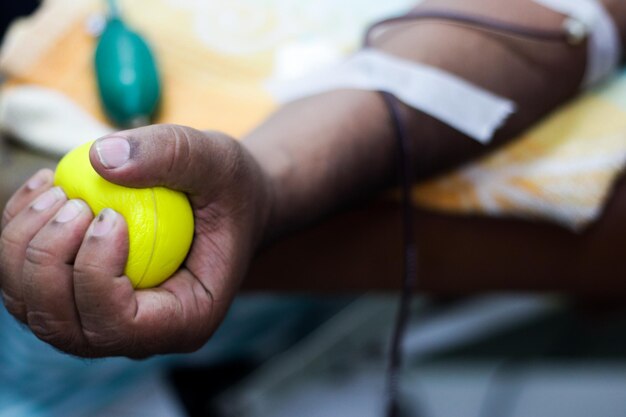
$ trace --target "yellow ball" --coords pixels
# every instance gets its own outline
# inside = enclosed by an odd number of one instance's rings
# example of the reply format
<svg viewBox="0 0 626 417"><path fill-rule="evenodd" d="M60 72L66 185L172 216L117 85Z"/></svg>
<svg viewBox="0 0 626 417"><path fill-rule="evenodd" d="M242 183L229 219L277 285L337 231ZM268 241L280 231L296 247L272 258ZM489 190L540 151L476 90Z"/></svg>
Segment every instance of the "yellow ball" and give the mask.
<svg viewBox="0 0 626 417"><path fill-rule="evenodd" d="M69 199L83 199L97 216L104 208L110 208L123 215L128 225L129 239L129 254L125 272L135 288L148 288L156 286L163 282L177 270L189 251L193 237L194 225L192 210L185 194L161 187L137 189L120 186L103 179L93 168L89 159L89 151L92 143L88 143L68 153L60 162L55 172L55 184L62 187Z"/></svg>

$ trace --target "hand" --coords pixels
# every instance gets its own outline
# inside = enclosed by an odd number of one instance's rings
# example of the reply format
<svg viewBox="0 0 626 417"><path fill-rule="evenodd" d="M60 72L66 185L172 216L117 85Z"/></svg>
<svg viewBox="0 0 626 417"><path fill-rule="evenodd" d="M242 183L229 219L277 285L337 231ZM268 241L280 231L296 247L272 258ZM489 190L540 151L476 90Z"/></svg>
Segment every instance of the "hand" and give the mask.
<svg viewBox="0 0 626 417"><path fill-rule="evenodd" d="M118 184L134 187L162 186L188 193L193 210L195 222L194 240L189 255L179 271L157 288L136 291L123 273L128 253L127 226L122 216L107 209L96 220L84 202L78 200L68 201L61 189L52 187L53 173L48 170L40 171L11 198L3 214L0 244L0 286L6 307L18 320L26 324L39 338L68 353L86 357L115 356L143 357L159 353L192 351L203 345L222 320L235 294L252 255L260 240L269 212L268 181L252 156L237 142L219 133L205 133L181 126L158 125L117 133L98 140L89 152L92 165L105 179Z"/></svg>

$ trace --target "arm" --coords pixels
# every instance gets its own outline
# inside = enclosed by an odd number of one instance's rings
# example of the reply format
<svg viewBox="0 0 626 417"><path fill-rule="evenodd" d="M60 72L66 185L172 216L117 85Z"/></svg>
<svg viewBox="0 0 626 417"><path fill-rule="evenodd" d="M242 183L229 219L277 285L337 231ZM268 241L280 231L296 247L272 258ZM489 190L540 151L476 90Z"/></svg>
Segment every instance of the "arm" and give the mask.
<svg viewBox="0 0 626 417"><path fill-rule="evenodd" d="M283 108L240 143L218 134L176 126L154 126L122 132L98 140L90 155L93 167L107 180L130 187L164 186L188 193L193 208L196 226L194 244L182 268L159 288L135 291L123 274L127 253L127 231L123 217L110 212L95 219L82 203L69 204L61 191L52 189L50 170L41 172L13 196L4 211L0 244L0 280L4 303L15 317L29 326L37 336L60 349L82 356L122 355L140 357L157 353L194 350L205 342L223 319L258 245L305 225L330 212L393 184L395 147L387 111L375 92L338 91L299 101ZM559 45L546 46L495 37L464 28L433 22L396 29L381 47L393 53L443 67L518 103L519 111L499 133L494 145L500 144L575 93L583 73L585 49ZM422 176L451 166L488 149L419 112L404 107L402 115L414 139L412 157ZM561 17L524 0L512 0L504 6L496 0L473 0L471 9L512 19L526 19L545 26L561 24ZM429 3L447 5L447 0L433 0Z"/></svg>
<svg viewBox="0 0 626 417"><path fill-rule="evenodd" d="M396 174L396 146L388 113L379 95L372 92L343 90L304 99L285 106L242 141L268 174L273 185L274 204L266 234L266 240L306 224L330 211L392 184ZM412 157L419 176L423 177L452 167L504 143L576 94L583 76L587 49L585 45L574 47L564 44L539 43L499 36L469 28L431 21L400 27L379 47L398 56L437 66L516 102L519 109L497 134L491 145L484 146L417 110L403 108L404 121L413 140ZM445 1L426 1L424 6L460 10L543 28L559 28L564 17L527 0L500 2L496 0L476 0L471 2ZM610 7L620 19L619 23L622 35L626 33L626 14L623 1L607 0Z"/></svg>

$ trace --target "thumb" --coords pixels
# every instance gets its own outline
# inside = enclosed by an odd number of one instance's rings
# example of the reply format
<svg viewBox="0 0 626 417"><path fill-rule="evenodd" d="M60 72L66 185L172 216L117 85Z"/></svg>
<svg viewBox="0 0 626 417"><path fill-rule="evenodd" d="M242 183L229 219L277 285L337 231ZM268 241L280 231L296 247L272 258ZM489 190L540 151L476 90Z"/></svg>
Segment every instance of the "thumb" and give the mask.
<svg viewBox="0 0 626 417"><path fill-rule="evenodd" d="M191 195L210 192L221 183L218 179L225 176L236 160L238 147L235 141L225 135L215 132L203 132L187 127L175 125L153 125L145 127L113 133L97 140L90 149L90 160L93 167L101 176L111 182L125 186L139 188L161 186L184 192Z"/></svg>

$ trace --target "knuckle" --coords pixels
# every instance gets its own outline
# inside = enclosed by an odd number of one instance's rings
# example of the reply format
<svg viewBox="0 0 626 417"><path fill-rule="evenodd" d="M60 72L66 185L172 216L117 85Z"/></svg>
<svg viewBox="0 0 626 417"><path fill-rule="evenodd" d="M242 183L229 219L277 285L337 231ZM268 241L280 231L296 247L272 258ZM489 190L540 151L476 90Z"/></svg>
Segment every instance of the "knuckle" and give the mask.
<svg viewBox="0 0 626 417"><path fill-rule="evenodd" d="M110 275L107 270L105 266L92 262L81 261L74 264L74 282L78 284L90 282L93 277L97 276L106 275Z"/></svg>
<svg viewBox="0 0 626 417"><path fill-rule="evenodd" d="M27 245L25 253L25 262L29 263L33 266L43 268L48 267L57 263L59 258L58 254L54 253L51 249L41 245L35 240L33 240Z"/></svg>
<svg viewBox="0 0 626 417"><path fill-rule="evenodd" d="M16 195L14 195L7 203L4 210L3 209L2 218L2 227L4 227L17 215L18 211L15 201Z"/></svg>
<svg viewBox="0 0 626 417"><path fill-rule="evenodd" d="M170 148L167 153L169 159L165 173L168 177L180 170L186 171L192 154L192 142L186 129L176 125L166 125L170 135L173 137L173 141L169 142L168 148Z"/></svg>
<svg viewBox="0 0 626 417"><path fill-rule="evenodd" d="M245 184L248 182L251 175L252 162L241 144L229 137L223 135L213 136L213 138L219 148L221 169L223 173L222 179L232 183Z"/></svg>
<svg viewBox="0 0 626 417"><path fill-rule="evenodd" d="M21 250L23 250L25 237L23 235L16 227L10 225L5 228L0 236L0 255L3 259L3 261L8 260L5 258L11 258L18 254L12 252L18 252Z"/></svg>
<svg viewBox="0 0 626 417"><path fill-rule="evenodd" d="M49 313L38 311L29 311L27 314L27 322L30 329L40 339L63 350L74 350L75 347L80 344L80 340L76 332L71 331L71 325L67 321L55 319L53 315Z"/></svg>
<svg viewBox="0 0 626 417"><path fill-rule="evenodd" d="M14 214L9 211L9 207L7 206L3 212L2 215L1 222L1 226L4 228L10 221L14 216Z"/></svg>
<svg viewBox="0 0 626 417"><path fill-rule="evenodd" d="M1 293L2 299L6 309L12 315L18 320L23 323L27 322L26 321L26 308L25 303L10 295L6 291L2 290Z"/></svg>
<svg viewBox="0 0 626 417"><path fill-rule="evenodd" d="M128 350L132 350L133 343L131 338L118 328L104 328L94 329L84 328L83 333L90 347L95 351L105 354L111 354L122 353Z"/></svg>

